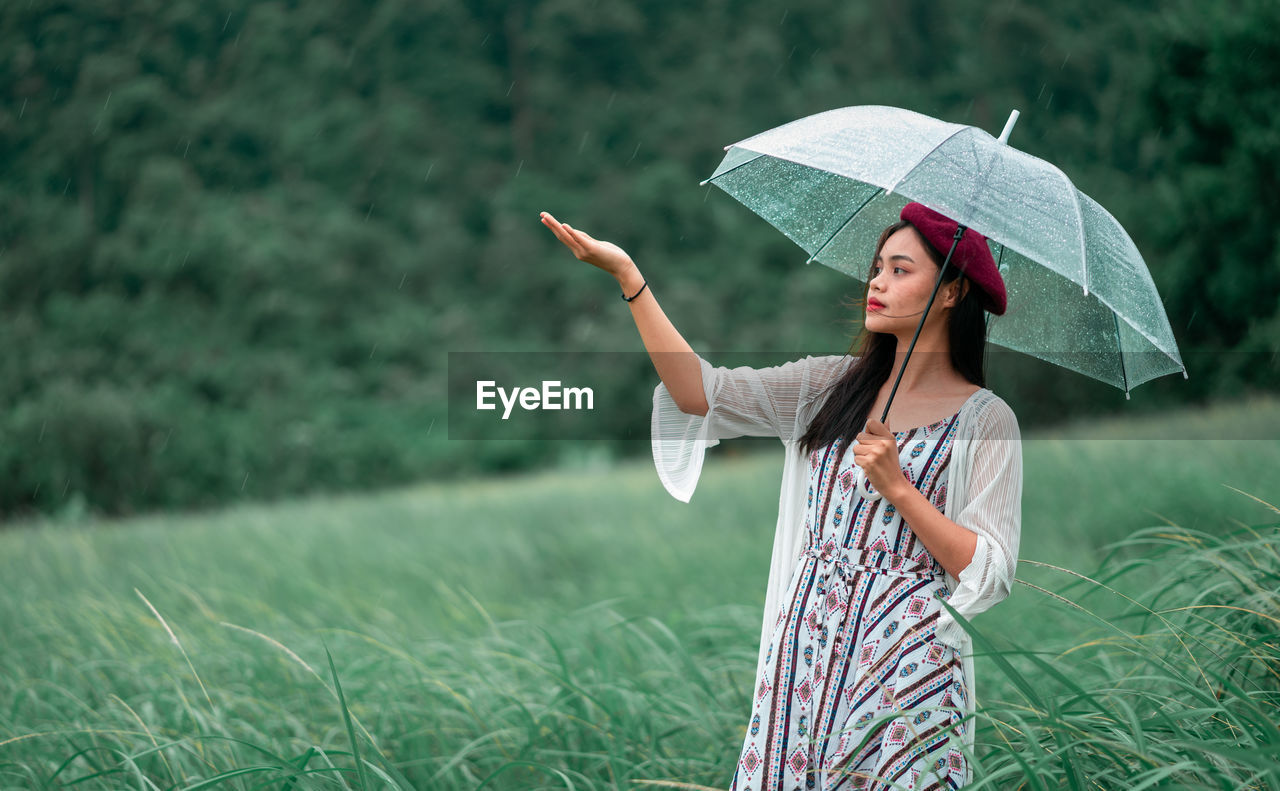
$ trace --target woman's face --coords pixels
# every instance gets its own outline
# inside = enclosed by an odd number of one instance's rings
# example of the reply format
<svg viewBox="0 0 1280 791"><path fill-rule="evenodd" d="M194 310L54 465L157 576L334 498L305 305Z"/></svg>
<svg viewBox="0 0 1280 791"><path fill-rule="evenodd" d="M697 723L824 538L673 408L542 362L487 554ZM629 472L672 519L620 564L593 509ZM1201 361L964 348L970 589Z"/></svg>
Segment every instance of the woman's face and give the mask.
<svg viewBox="0 0 1280 791"><path fill-rule="evenodd" d="M917 231L912 227L906 227L892 234L886 241L872 266L866 305L865 326L870 331L911 337L929 300L939 269L929 255ZM948 298L957 282L943 286L933 304L926 328L945 322Z"/></svg>

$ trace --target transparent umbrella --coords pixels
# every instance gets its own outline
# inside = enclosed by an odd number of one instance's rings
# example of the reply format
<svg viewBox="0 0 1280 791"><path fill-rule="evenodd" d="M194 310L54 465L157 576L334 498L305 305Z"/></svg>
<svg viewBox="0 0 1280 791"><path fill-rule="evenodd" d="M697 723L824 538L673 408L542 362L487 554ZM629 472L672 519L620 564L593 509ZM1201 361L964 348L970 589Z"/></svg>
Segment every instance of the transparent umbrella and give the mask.
<svg viewBox="0 0 1280 791"><path fill-rule="evenodd" d="M714 174L701 184L713 183L779 229L818 262L863 281L880 230L896 221L904 204L916 200L986 237L1007 288L1008 308L1002 316L989 316L988 340L1122 388L1125 393L1151 379L1185 369L1160 298L1141 254L1118 221L1053 165L1009 146L1007 140L1018 113L1014 111L999 139L978 128L945 122L905 109L874 105L841 108L802 118L732 144Z"/></svg>

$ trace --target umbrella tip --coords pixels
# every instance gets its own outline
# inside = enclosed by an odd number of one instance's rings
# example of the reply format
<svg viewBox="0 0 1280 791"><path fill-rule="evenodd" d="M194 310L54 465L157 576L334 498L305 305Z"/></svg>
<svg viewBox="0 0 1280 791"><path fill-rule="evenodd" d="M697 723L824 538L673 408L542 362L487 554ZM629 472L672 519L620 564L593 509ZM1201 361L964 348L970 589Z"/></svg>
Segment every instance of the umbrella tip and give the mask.
<svg viewBox="0 0 1280 791"><path fill-rule="evenodd" d="M1089 293L1088 290L1087 284L1086 284L1084 285L1083 286L1083 295L1087 297Z"/></svg>
<svg viewBox="0 0 1280 791"><path fill-rule="evenodd" d="M703 186L708 183L710 179L709 179L699 182L699 186Z"/></svg>
<svg viewBox="0 0 1280 791"><path fill-rule="evenodd" d="M1188 374L1185 368L1182 369L1182 375L1183 373L1184 380L1189 379Z"/></svg>
<svg viewBox="0 0 1280 791"><path fill-rule="evenodd" d="M1006 145L1011 132L1020 114L1017 109L1011 111L1010 117L1009 117L999 138L999 141Z"/></svg>

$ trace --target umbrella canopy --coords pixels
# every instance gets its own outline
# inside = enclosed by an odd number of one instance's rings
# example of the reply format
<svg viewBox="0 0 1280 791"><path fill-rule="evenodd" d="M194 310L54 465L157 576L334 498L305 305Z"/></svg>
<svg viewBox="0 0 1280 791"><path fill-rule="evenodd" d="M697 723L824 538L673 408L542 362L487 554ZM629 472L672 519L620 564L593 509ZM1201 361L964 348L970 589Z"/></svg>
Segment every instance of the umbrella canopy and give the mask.
<svg viewBox="0 0 1280 791"><path fill-rule="evenodd" d="M1151 378L1185 370L1160 298L1140 253L1119 222L1097 203L1079 191L1059 168L1006 144L1016 111L999 139L976 127L948 123L905 109L882 106L856 106L832 110L793 121L726 147L726 154L710 181L783 232L818 262L864 281L879 232L896 221L906 202L919 202L986 236L1006 286L1009 307L1002 316L989 316L988 340L1078 372L1128 391Z"/></svg>

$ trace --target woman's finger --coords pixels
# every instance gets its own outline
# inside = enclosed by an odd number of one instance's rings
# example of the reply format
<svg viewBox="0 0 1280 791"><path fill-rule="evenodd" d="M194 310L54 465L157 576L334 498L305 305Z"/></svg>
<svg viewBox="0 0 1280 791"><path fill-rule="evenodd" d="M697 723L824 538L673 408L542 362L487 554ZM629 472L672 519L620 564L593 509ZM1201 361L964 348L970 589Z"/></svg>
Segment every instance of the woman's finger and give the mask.
<svg viewBox="0 0 1280 791"><path fill-rule="evenodd" d="M575 235L572 230L567 224L557 222L550 214L546 215L548 225L554 234L574 253L576 257L580 257L586 253L585 248Z"/></svg>

